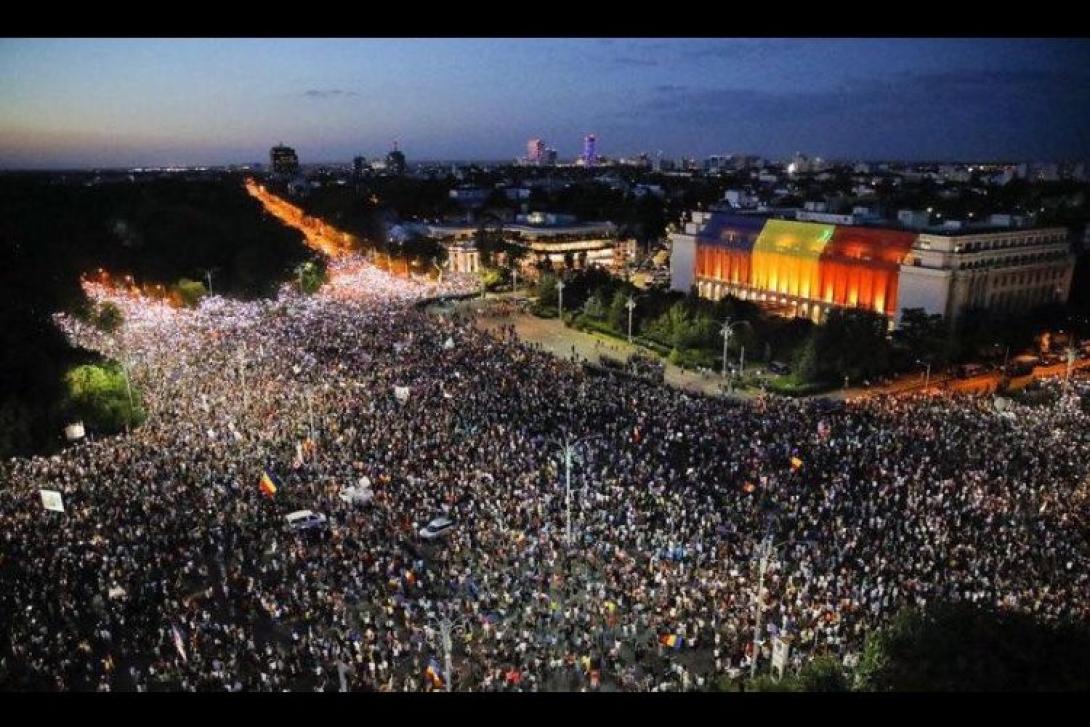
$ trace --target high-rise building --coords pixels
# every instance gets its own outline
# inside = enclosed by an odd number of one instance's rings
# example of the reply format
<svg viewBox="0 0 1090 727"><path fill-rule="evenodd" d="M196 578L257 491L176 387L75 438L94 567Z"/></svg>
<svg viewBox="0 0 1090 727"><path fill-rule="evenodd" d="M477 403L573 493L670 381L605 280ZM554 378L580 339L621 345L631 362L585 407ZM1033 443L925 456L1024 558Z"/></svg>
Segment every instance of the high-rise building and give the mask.
<svg viewBox="0 0 1090 727"><path fill-rule="evenodd" d="M585 166L594 166L597 161L596 142L596 136L593 134L589 134L584 137L582 159Z"/></svg>
<svg viewBox="0 0 1090 727"><path fill-rule="evenodd" d="M528 141L527 146L527 158L530 163L535 164L539 164L544 161L545 153L545 144L543 140L538 138L533 138Z"/></svg>
<svg viewBox="0 0 1090 727"><path fill-rule="evenodd" d="M558 154L557 150L552 148L545 148L543 162L550 165L557 163Z"/></svg>
<svg viewBox="0 0 1090 727"><path fill-rule="evenodd" d="M395 140L393 149L388 154L386 158L386 168L391 174L398 175L404 174L406 167L406 159L404 153L398 149L398 142Z"/></svg>
<svg viewBox="0 0 1090 727"><path fill-rule="evenodd" d="M286 177L291 177L296 175L299 170L299 163L297 155L294 149L286 146L282 143L271 148L270 153L271 166L274 175Z"/></svg>
<svg viewBox="0 0 1090 727"><path fill-rule="evenodd" d="M353 160L353 174L356 179L360 178L363 174L366 164L366 158L363 156L356 156Z"/></svg>

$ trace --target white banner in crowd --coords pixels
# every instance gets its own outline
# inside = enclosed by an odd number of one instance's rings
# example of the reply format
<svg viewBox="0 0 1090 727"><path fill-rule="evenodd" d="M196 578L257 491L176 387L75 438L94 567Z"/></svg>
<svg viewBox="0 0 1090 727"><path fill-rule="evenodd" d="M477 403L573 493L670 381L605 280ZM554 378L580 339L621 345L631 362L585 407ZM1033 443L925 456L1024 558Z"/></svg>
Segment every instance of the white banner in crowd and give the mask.
<svg viewBox="0 0 1090 727"><path fill-rule="evenodd" d="M403 403L407 401L409 397L410 393L410 387L395 386L394 389L395 396L399 402Z"/></svg>
<svg viewBox="0 0 1090 727"><path fill-rule="evenodd" d="M448 337L444 344L444 349L449 350L453 349L455 346L455 344L452 337Z"/></svg>
<svg viewBox="0 0 1090 727"><path fill-rule="evenodd" d="M40 493L43 506L46 510L64 512L62 496L60 492L53 490L41 489Z"/></svg>
<svg viewBox="0 0 1090 727"><path fill-rule="evenodd" d="M65 433L66 437L70 442L85 437L85 430L82 422L70 423L65 428Z"/></svg>

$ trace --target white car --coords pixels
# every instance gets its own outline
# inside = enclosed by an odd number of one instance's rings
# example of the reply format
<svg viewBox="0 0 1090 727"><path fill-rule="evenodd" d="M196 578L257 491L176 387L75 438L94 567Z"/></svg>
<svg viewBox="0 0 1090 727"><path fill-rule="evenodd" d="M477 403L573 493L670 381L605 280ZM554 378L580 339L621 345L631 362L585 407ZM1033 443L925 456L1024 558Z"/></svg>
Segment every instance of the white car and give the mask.
<svg viewBox="0 0 1090 727"><path fill-rule="evenodd" d="M308 510L302 510L290 513L285 518L289 528L296 531L301 531L316 528L323 526L327 523L327 519L325 515Z"/></svg>
<svg viewBox="0 0 1090 727"><path fill-rule="evenodd" d="M374 498L374 494L373 490L359 486L343 488L338 495L339 499L348 504L354 504L365 505L371 502Z"/></svg>
<svg viewBox="0 0 1090 727"><path fill-rule="evenodd" d="M430 522L418 532L419 537L426 540L434 540L446 534L454 525L454 521L447 517L437 517Z"/></svg>

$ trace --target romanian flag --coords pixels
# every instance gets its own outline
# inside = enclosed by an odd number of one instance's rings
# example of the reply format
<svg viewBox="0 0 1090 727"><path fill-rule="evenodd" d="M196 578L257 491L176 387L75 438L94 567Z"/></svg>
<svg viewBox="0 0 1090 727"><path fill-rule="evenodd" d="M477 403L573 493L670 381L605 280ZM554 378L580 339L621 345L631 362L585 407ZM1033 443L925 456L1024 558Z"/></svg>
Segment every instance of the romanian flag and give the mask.
<svg viewBox="0 0 1090 727"><path fill-rule="evenodd" d="M267 471L263 471L259 486L262 493L271 498L275 495L278 489L278 482L274 476Z"/></svg>
<svg viewBox="0 0 1090 727"><path fill-rule="evenodd" d="M684 643L684 638L674 634L663 634L659 640L661 645L670 648L678 649L682 647Z"/></svg>
<svg viewBox="0 0 1090 727"><path fill-rule="evenodd" d="M424 673L425 677L429 679L435 688L443 688L444 682L441 669L438 663L435 659L430 659L427 667Z"/></svg>
<svg viewBox="0 0 1090 727"><path fill-rule="evenodd" d="M792 456L790 460L791 470L797 470L801 468L803 464L803 460L802 460L796 456Z"/></svg>

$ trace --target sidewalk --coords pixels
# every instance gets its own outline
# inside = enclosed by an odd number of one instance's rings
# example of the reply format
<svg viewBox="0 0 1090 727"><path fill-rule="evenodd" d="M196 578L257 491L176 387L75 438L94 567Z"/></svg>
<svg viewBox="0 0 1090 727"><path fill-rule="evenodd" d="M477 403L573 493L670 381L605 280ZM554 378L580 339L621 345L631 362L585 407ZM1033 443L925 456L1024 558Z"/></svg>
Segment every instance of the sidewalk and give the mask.
<svg viewBox="0 0 1090 727"><path fill-rule="evenodd" d="M576 361L598 363L600 355L626 360L630 354L638 352L648 355L648 350L602 334L585 332L563 326L558 319L544 319L528 314L521 314L501 317L482 314L475 317L475 324L484 331L495 332L505 326L514 326L516 334L524 342L538 344L557 357L571 359L574 353ZM665 368L665 382L672 387L695 393L716 396L720 395L739 400L753 399L754 393L736 391L730 394L721 394L722 379L716 374L707 375L686 370L664 360Z"/></svg>

